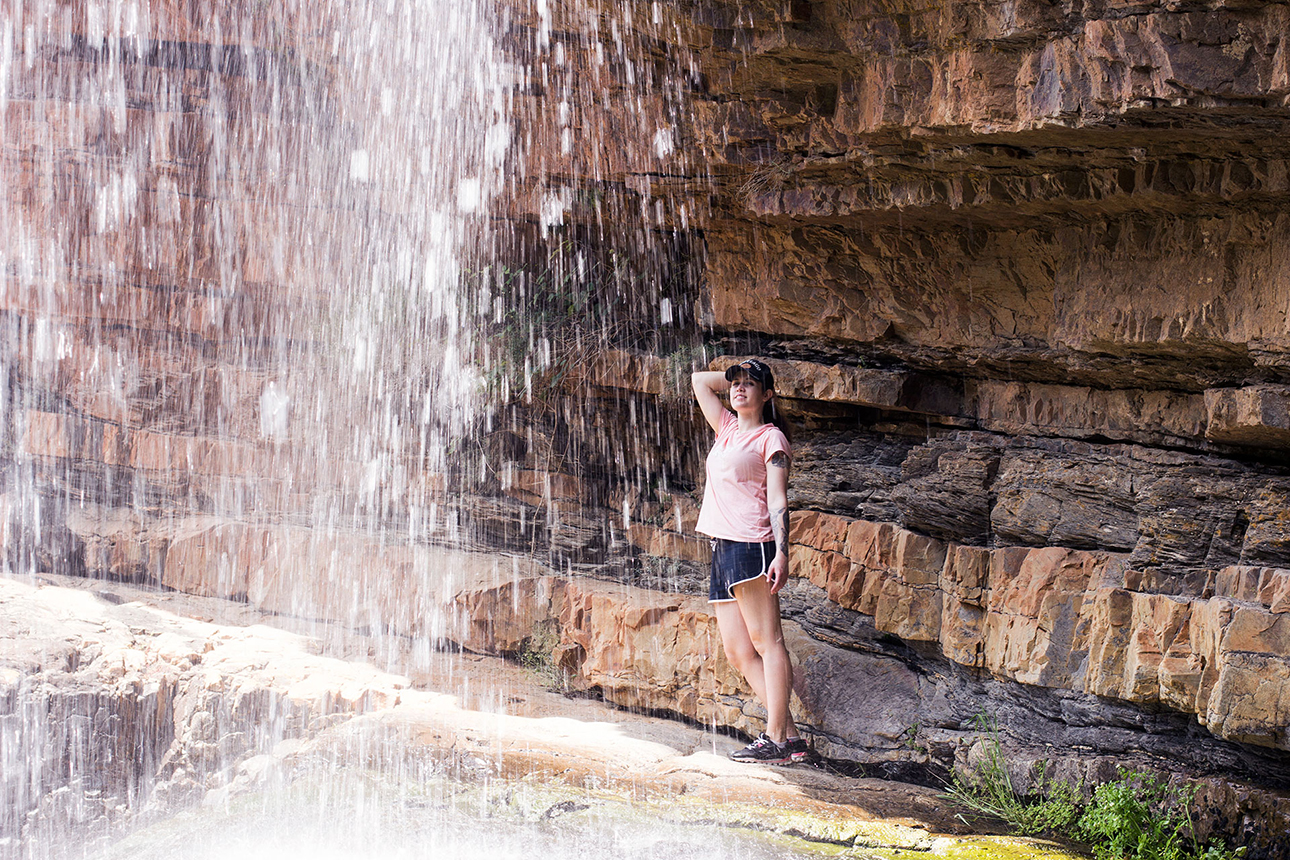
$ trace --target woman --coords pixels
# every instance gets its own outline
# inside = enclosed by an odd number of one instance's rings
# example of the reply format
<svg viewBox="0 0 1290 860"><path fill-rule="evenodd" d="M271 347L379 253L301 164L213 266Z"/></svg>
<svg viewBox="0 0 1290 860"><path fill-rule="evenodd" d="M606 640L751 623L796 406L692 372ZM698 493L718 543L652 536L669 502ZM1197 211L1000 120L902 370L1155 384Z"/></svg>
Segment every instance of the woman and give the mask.
<svg viewBox="0 0 1290 860"><path fill-rule="evenodd" d="M692 374L692 387L701 410L717 436L706 465L706 486L696 530L714 539L709 602L713 605L727 658L741 672L767 709L766 729L754 742L730 755L733 760L779 764L809 760L813 753L798 733L789 710L794 671L783 641L778 594L788 574L788 543L787 484L791 456L786 423L775 408L773 374L760 360L749 359L724 371L701 371ZM732 413L723 406L719 395L728 388Z"/></svg>

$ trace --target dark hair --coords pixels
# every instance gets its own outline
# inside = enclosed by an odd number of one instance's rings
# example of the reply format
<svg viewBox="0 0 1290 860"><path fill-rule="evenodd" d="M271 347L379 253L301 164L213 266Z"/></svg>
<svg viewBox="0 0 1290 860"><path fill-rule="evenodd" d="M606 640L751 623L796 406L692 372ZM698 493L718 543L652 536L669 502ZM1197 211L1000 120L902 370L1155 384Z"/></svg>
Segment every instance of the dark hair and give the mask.
<svg viewBox="0 0 1290 860"><path fill-rule="evenodd" d="M784 415L777 410L776 403L778 397L777 395L769 400L763 407L762 419L764 423L770 423L775 425L783 434L790 445L792 441L792 431L791 424Z"/></svg>
<svg viewBox="0 0 1290 860"><path fill-rule="evenodd" d="M749 358L728 368L725 372L726 380L733 381L740 373L762 386L763 390L774 390L775 386L773 373L767 364L755 358ZM776 405L777 395L769 400L763 407L762 421L776 426L790 443L792 442L792 428L786 417L779 413Z"/></svg>

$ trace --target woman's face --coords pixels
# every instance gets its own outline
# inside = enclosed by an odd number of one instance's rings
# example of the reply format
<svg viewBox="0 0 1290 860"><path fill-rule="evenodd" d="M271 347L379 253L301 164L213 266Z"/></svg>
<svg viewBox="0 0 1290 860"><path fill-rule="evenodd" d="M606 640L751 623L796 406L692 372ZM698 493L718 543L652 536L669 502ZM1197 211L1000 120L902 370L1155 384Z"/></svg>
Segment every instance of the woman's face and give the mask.
<svg viewBox="0 0 1290 860"><path fill-rule="evenodd" d="M747 410L759 416L763 407L773 396L773 391L764 389L761 384L753 380L746 373L740 373L730 383L729 395L732 408L737 412Z"/></svg>

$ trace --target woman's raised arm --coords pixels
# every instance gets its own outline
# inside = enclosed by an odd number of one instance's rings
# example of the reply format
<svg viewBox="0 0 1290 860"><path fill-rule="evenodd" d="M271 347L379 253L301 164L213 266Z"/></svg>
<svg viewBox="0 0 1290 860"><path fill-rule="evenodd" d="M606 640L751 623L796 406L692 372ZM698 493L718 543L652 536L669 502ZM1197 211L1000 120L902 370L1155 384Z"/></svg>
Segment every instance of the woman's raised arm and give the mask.
<svg viewBox="0 0 1290 860"><path fill-rule="evenodd" d="M725 409L718 395L727 388L729 384L723 371L697 371L691 374L692 387L697 401L708 423L714 431L719 431L722 415Z"/></svg>

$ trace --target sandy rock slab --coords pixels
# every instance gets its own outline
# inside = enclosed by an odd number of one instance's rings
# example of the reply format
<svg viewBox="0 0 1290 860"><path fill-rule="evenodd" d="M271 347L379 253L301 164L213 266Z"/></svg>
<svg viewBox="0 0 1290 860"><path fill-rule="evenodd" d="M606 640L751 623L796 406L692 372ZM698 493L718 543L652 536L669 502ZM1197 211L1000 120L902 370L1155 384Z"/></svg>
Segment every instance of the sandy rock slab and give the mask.
<svg viewBox="0 0 1290 860"><path fill-rule="evenodd" d="M92 856L225 856L250 834L289 853L320 844L362 846L356 856L385 856L432 847L466 857L492 847L491 856L511 856L480 834L561 857L619 846L661 857L886 856L909 850L956 857L969 847L1012 857L1052 857L1052 845L957 835L962 826L933 790L898 783L855 779L813 768L768 768L734 764L724 756L738 742L691 726L619 711L594 700L566 698L543 687L531 672L496 659L425 651L413 639L360 636L330 625L309 624L220 600L83 580L0 578L0 742L6 766L0 777L0 858L88 845Z"/></svg>

